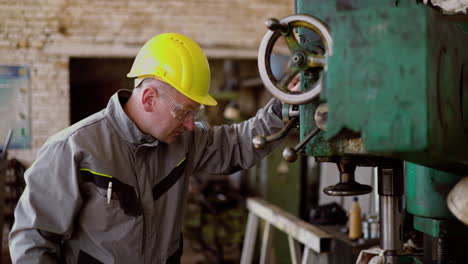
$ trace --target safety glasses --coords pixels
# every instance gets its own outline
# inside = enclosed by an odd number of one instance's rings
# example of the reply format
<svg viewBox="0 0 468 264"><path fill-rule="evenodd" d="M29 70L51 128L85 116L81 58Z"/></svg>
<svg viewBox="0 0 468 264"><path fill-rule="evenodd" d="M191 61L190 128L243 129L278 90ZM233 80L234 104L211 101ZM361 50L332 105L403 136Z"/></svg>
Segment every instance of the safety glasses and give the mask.
<svg viewBox="0 0 468 264"><path fill-rule="evenodd" d="M183 123L184 122L188 120L196 120L198 116L198 115L204 108L204 106L202 105L195 109L189 109L185 106L184 105L177 102L175 100L172 96L167 93L164 93L160 92L160 95L164 97L165 98L164 103L171 109L169 109L174 118L178 120Z"/></svg>

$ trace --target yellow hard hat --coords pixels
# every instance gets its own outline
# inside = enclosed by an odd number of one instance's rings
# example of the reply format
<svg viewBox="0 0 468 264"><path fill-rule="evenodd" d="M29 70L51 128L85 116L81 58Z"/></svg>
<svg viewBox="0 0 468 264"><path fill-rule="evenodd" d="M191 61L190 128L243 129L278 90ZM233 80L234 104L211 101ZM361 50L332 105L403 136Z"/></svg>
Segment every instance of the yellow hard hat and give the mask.
<svg viewBox="0 0 468 264"><path fill-rule="evenodd" d="M208 94L210 82L210 70L207 58L198 44L188 37L175 33L165 33L156 36L147 41L138 53L131 69L127 77L134 78L153 77L169 84L189 98L203 105L217 105L217 101Z"/></svg>

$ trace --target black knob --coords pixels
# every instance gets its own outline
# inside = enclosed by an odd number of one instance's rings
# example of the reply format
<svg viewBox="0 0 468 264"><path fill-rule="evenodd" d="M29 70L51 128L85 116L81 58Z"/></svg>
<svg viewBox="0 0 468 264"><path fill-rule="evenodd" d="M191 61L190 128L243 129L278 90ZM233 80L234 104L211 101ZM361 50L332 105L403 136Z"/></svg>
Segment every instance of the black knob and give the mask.
<svg viewBox="0 0 468 264"><path fill-rule="evenodd" d="M289 29L288 25L281 24L278 19L273 18L269 18L265 23L265 24L267 28L273 31L278 31L282 33L283 34L288 34L289 30Z"/></svg>

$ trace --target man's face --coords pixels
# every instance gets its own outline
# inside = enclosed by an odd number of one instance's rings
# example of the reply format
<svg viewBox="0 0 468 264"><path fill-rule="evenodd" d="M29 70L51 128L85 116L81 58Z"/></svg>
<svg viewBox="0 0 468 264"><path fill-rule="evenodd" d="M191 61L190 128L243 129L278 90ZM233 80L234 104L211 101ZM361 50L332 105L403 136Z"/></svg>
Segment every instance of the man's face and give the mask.
<svg viewBox="0 0 468 264"><path fill-rule="evenodd" d="M161 141L167 143L173 143L184 131L193 131L194 127L194 116L200 107L200 104L192 100L175 90L173 93L166 93L158 92L158 95L155 99L155 110L153 113L153 120L152 120L156 135L153 135Z"/></svg>

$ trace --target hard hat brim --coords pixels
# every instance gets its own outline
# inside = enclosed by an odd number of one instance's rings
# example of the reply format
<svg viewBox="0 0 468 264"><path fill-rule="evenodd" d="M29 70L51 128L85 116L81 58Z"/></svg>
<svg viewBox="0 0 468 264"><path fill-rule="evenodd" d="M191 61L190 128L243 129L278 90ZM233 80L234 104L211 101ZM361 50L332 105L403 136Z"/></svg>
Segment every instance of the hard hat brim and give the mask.
<svg viewBox="0 0 468 264"><path fill-rule="evenodd" d="M185 96L193 100L194 101L199 103L203 105L211 106L215 106L217 105L217 101L208 94L204 95L206 96L201 96L191 95L183 91L177 87L172 84L169 80L162 79L162 81L167 83L177 90L179 92Z"/></svg>
<svg viewBox="0 0 468 264"><path fill-rule="evenodd" d="M215 106L218 104L216 100L211 96L207 94L203 96L190 95L182 91L173 85L170 81L165 79L166 78L161 78L157 76L139 76L141 77L137 77L134 81L134 86L135 88L141 84L144 79L149 78L153 78L161 81L166 83L170 85L179 92L190 99L203 105L211 106ZM135 77L137 76L132 76L128 73L127 77Z"/></svg>
<svg viewBox="0 0 468 264"><path fill-rule="evenodd" d="M187 94L181 93L183 94L189 98L203 105L212 106L216 106L218 104L216 100L209 95L207 94L206 96L202 97L198 97L186 95Z"/></svg>

